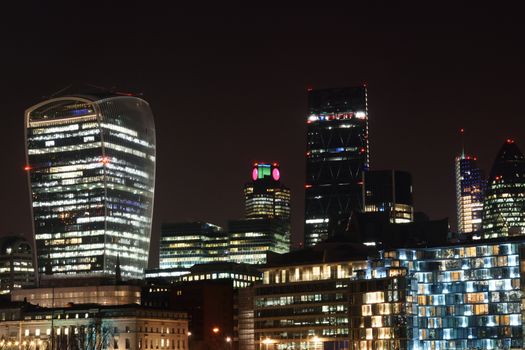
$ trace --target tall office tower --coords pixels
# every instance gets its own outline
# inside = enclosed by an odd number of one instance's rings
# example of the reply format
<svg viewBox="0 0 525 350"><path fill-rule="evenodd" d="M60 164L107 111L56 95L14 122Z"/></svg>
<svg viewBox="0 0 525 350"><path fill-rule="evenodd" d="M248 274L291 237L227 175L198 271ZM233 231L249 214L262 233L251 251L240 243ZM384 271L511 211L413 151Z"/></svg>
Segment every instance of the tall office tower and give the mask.
<svg viewBox="0 0 525 350"><path fill-rule="evenodd" d="M183 222L181 223L163 224L161 230L160 255L159 265L161 269L190 269L193 265L228 260L228 237L221 227L207 222Z"/></svg>
<svg viewBox="0 0 525 350"><path fill-rule="evenodd" d="M390 170L384 170L380 171L373 171L363 172L363 199L365 212L382 212L387 213L390 223L407 223L413 221L414 213L412 190L412 179L410 173L404 171Z"/></svg>
<svg viewBox="0 0 525 350"><path fill-rule="evenodd" d="M494 238L523 235L525 232L525 158L513 140L508 139L504 144L500 150L493 165L488 182L485 197L483 204L483 238Z"/></svg>
<svg viewBox="0 0 525 350"><path fill-rule="evenodd" d="M255 163L252 169L252 182L246 184L244 188L246 218L241 220L232 220L228 222L230 261L239 263L260 264L266 263L267 252L284 253L289 252L291 231L290 214L290 190L280 183L281 174L278 163Z"/></svg>
<svg viewBox="0 0 525 350"><path fill-rule="evenodd" d="M248 218L260 217L275 218L280 218L286 220L290 220L290 190L281 184L280 179L281 175L278 163L268 164L270 163L254 163L252 170L252 181L244 186L245 206L245 216Z"/></svg>
<svg viewBox="0 0 525 350"><path fill-rule="evenodd" d="M480 231L482 227L483 201L485 186L485 181L482 173L477 164L477 157L466 155L463 151L461 155L455 158L456 201L457 209L457 227L459 233L471 233Z"/></svg>
<svg viewBox="0 0 525 350"><path fill-rule="evenodd" d="M314 245L328 237L331 232L345 230L341 227L336 227L342 218L349 218L352 211L358 211L362 209L362 191L361 186L362 172L369 168L368 126L367 97L366 86L346 88L317 90L309 90L308 96L307 141L306 164L305 203L305 245L310 246Z"/></svg>
<svg viewBox="0 0 525 350"><path fill-rule="evenodd" d="M69 277L102 277L115 274L118 259L122 278L141 278L148 262L155 179L155 132L153 116L148 103L142 99L134 96L104 93L106 94L72 95L49 99L29 108L25 113L26 154L28 178L31 192L32 210L39 273L45 279Z"/></svg>

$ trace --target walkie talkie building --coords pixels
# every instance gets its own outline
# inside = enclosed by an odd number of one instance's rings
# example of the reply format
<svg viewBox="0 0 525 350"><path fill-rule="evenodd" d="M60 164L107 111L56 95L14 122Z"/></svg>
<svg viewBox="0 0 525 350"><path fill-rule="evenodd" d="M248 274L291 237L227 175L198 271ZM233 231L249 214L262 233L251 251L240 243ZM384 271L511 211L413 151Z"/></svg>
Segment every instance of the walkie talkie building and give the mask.
<svg viewBox="0 0 525 350"><path fill-rule="evenodd" d="M40 275L47 278L64 277L89 277L115 275L118 257L122 278L141 278L147 266L150 240L155 178L155 132L153 116L148 103L140 98L127 95L105 94L101 95L77 95L54 98L42 102L26 110L25 115L26 154L28 178L30 187L38 267Z"/></svg>

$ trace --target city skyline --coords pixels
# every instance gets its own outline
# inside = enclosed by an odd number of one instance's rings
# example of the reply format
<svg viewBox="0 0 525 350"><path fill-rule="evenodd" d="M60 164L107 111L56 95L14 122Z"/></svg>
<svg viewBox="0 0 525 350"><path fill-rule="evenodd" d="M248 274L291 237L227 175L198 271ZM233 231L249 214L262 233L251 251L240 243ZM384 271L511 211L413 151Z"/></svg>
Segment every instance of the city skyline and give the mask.
<svg viewBox="0 0 525 350"><path fill-rule="evenodd" d="M274 159L281 164L285 182L295 194L292 199L294 242L302 237L306 100L306 87L322 88L352 86L368 81L370 128L371 169L405 169L413 174L415 208L437 218L448 216L451 223L455 222L453 161L460 141L454 136L460 127L466 127L468 149L479 156L480 168L489 170L502 141L510 137L523 144L521 109L522 49L514 46L521 25L513 14L478 8L469 17L470 9L460 7L450 18L439 19L439 14L427 15L428 22L412 16L418 9L387 8L360 16L302 9L296 17L289 10L250 12L245 16L205 13L202 21L195 21L199 16L191 11L177 14L178 25L169 21L154 23L151 8L143 8L132 2L119 20L110 15L118 10L116 5L107 5L108 14L97 17L97 27L67 33L54 19L63 18L70 25L88 17L89 11L68 19L63 9L41 5L29 10L24 25L13 23L13 35L4 41L13 54L2 58L6 72L2 93L11 97L4 102L4 127L8 132L2 143L2 157L7 165L2 175L3 189L1 208L4 233L30 233L31 222L23 152L23 111L46 94L51 94L74 82L83 82L141 92L151 104L159 127L158 194L156 198L154 240L158 238L161 221L204 220L223 225L227 220L243 217L242 184L249 179L244 169L258 159ZM88 39L98 35L101 39L92 45L107 54L102 60L91 54L79 55L75 38ZM317 17L329 22L330 28L311 25ZM102 35L109 30L124 35L118 40ZM485 28L491 18L501 19L497 28ZM134 27L143 17L146 24L153 28ZM34 35L37 50L27 44ZM206 59L209 49L216 53L213 59ZM246 26L245 34L237 30L238 24ZM419 26L416 34L410 24Z"/></svg>

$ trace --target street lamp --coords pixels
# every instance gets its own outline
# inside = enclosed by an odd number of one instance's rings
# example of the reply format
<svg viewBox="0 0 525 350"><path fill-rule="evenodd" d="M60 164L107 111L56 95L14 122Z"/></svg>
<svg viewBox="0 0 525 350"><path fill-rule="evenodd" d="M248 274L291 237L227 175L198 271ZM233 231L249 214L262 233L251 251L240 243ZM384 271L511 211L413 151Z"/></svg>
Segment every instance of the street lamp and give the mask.
<svg viewBox="0 0 525 350"><path fill-rule="evenodd" d="M314 335L311 339L311 340L314 344L314 349L317 349L318 348L318 344L323 342L322 341L321 338L320 338L316 335Z"/></svg>
<svg viewBox="0 0 525 350"><path fill-rule="evenodd" d="M275 343L275 341L268 337L266 337L262 342L264 345L265 343L265 349L268 350L268 346Z"/></svg>

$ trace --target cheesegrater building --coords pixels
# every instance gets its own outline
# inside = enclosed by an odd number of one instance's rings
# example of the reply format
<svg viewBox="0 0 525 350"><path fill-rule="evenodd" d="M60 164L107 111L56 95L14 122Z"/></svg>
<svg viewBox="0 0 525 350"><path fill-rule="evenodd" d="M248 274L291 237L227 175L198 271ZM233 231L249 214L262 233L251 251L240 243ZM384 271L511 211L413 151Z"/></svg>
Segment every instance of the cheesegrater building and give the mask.
<svg viewBox="0 0 525 350"><path fill-rule="evenodd" d="M362 200L362 172L368 169L369 164L367 93L365 86L343 88L315 90L309 90L308 95L307 138L306 165L305 204L305 246L312 246L327 238L330 234L342 230L340 222L348 219L353 211L360 211L363 205Z"/></svg>
<svg viewBox="0 0 525 350"><path fill-rule="evenodd" d="M30 189L38 270L43 279L61 277L102 277L116 274L119 269L123 278L141 278L148 261L155 180L155 132L153 116L148 103L143 99L126 94L103 94L73 95L53 98L36 104L25 111L26 167Z"/></svg>

